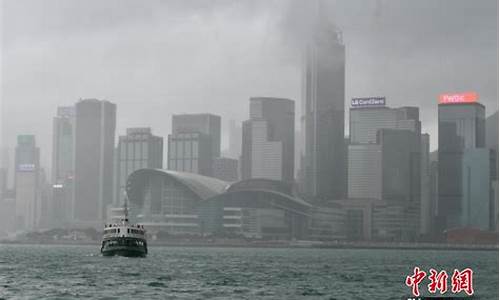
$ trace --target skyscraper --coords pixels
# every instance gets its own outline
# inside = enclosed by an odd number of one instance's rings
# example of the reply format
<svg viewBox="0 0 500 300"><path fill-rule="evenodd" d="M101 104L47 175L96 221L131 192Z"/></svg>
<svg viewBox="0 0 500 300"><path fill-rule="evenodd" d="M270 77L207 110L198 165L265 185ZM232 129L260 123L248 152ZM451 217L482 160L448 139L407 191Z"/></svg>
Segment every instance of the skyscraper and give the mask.
<svg viewBox="0 0 500 300"><path fill-rule="evenodd" d="M116 169L115 176L116 176L115 203L116 207L120 205L125 191L126 183L128 176L134 171L143 168L154 168L161 169L163 166L163 138L158 136L153 135L150 128L128 128L125 136L120 136L116 153Z"/></svg>
<svg viewBox="0 0 500 300"><path fill-rule="evenodd" d="M116 121L116 105L107 101L102 101L95 99L85 99L76 103L75 108L75 137L74 160L74 204L73 215L76 222L83 225L96 225L100 222L105 219L107 206L111 204L113 199L113 165L114 145Z"/></svg>
<svg viewBox="0 0 500 300"><path fill-rule="evenodd" d="M42 207L41 206L39 185L40 155L40 151L35 142L35 136L31 135L19 135L17 138L17 144L15 152L15 181L16 203L16 224L19 229L31 230L35 229L38 225Z"/></svg>
<svg viewBox="0 0 500 300"><path fill-rule="evenodd" d="M220 157L221 139L221 116L205 113L203 114L188 114L172 115L172 134L186 133L190 133L197 132L207 136L210 138L212 157Z"/></svg>
<svg viewBox="0 0 500 300"><path fill-rule="evenodd" d="M462 166L464 149L485 148L485 109L483 105L474 100L470 102L463 100L452 102L447 102L443 96L438 106L438 129L439 133L438 140L438 211L439 219L442 223L437 225L442 229L457 227L461 225L462 205L463 164Z"/></svg>
<svg viewBox="0 0 500 300"><path fill-rule="evenodd" d="M486 147L493 150L493 154L496 162L498 162L499 156L498 146L499 142L498 138L499 136L498 132L499 126L498 111L486 118ZM495 179L493 183L493 192L494 192L492 217L493 227L494 230L498 231L499 226L499 185L498 183L499 171L497 166L495 175Z"/></svg>
<svg viewBox="0 0 500 300"><path fill-rule="evenodd" d="M172 133L168 137L168 169L172 170L196 173L207 176L213 176L213 160L220 156L221 126L221 120L220 116L209 114L185 114L181 115L174 115L172 118Z"/></svg>
<svg viewBox="0 0 500 300"><path fill-rule="evenodd" d="M385 98L379 98L384 100L382 105L354 105L350 110L350 143L348 147L348 198L362 198L383 199L390 202L407 202L417 197L420 193L420 175L420 140L421 126L418 108L413 107L390 108L385 106ZM358 99L353 99L353 103L358 103Z"/></svg>
<svg viewBox="0 0 500 300"><path fill-rule="evenodd" d="M74 170L73 163L73 158L74 150L73 152L74 134L75 110L74 106L69 106L65 107L57 107L57 114L53 119L53 133L52 168L52 182L56 183L73 177Z"/></svg>
<svg viewBox="0 0 500 300"><path fill-rule="evenodd" d="M346 165L346 152L344 138L345 49L339 33L323 29L332 27L321 23L311 39L306 50L303 72L302 105L302 116L301 120L303 133L305 139L301 170L303 180L302 187L303 192L310 198L319 200L338 199L345 197L347 180ZM320 17L318 23L325 22Z"/></svg>
<svg viewBox="0 0 500 300"><path fill-rule="evenodd" d="M74 156L74 142L75 108L74 106L57 107L57 114L53 119L53 136L52 159L52 197L50 203L50 207L49 211L53 226L58 227L63 226L71 219L73 200Z"/></svg>
<svg viewBox="0 0 500 300"><path fill-rule="evenodd" d="M461 226L466 227L472 227L484 230L489 230L495 228L494 204L493 202L494 198L493 179L495 179L496 173L496 163L493 150L485 148L473 148L469 149L465 149L463 153L462 168L462 200L460 204L461 208Z"/></svg>
<svg viewBox="0 0 500 300"><path fill-rule="evenodd" d="M421 165L421 124L419 118L419 110L415 107L390 108L385 106L385 98L381 97L352 99L350 113L350 143L348 147L348 190L349 202L358 199L367 203L374 203L372 229L373 238L381 240L413 240L417 234L420 221Z"/></svg>
<svg viewBox="0 0 500 300"><path fill-rule="evenodd" d="M291 185L294 181L294 167L295 125L295 113L294 102L288 99L261 97L250 98L250 119L243 123L242 152L241 164L242 176L243 179L254 178L264 178L287 181Z"/></svg>
<svg viewBox="0 0 500 300"><path fill-rule="evenodd" d="M421 135L421 141L420 145L421 149L421 165L420 170L421 174L420 185L421 183L420 196L420 233L424 235L430 234L433 223L433 217L435 212L434 205L431 192L432 187L431 178L430 146L430 138L429 134L425 133Z"/></svg>

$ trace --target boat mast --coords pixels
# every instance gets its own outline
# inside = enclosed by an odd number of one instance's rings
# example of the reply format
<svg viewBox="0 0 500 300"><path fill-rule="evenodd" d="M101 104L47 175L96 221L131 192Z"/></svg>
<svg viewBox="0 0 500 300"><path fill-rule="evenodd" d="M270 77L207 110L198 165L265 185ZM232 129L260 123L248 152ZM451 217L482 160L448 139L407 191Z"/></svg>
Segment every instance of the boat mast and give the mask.
<svg viewBox="0 0 500 300"><path fill-rule="evenodd" d="M128 202L128 198L125 192L124 194L124 221L127 222L128 222L128 205L127 207Z"/></svg>

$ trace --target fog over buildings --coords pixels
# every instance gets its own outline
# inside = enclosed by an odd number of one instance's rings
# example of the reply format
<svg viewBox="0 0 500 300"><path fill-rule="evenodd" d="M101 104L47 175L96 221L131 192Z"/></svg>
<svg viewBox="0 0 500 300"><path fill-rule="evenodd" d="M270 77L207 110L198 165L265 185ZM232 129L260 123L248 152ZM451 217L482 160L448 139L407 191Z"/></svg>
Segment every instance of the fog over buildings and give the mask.
<svg viewBox="0 0 500 300"><path fill-rule="evenodd" d="M1 3L0 191L4 192L14 185L14 192L1 195L7 205L16 204L16 222L26 228L76 225L96 227L111 216L125 190L131 199L131 217L161 231L184 234L226 233L261 238L298 238L406 241L432 239L433 227L445 229L475 225L484 230L498 230L498 181L493 164L499 154L484 147L498 149L498 142L485 141L498 126L498 117L487 118L498 110L498 2L492 0L402 1L338 1L260 0L145 1L7 0ZM481 143L470 147L457 113L475 105L483 109L474 133L482 137ZM441 93L463 98L460 103L442 101ZM18 161L24 146L31 154L29 161ZM439 166L430 157L439 145ZM435 224L437 215L447 218L442 224ZM454 176L441 180L454 170Z"/></svg>
<svg viewBox="0 0 500 300"><path fill-rule="evenodd" d="M248 98L256 94L299 100L301 95L301 64L300 49L304 37L309 34L316 7L309 1L146 1L22 1L2 1L2 92L4 139L11 148L18 133L34 133L42 150L41 156L43 165L50 166L51 140L51 120L55 106L71 105L81 98L105 99L118 104L117 134L124 134L127 127L151 126L158 135L165 136L171 132L169 118L172 114L206 112L220 115L224 119L245 120L248 115ZM391 106L420 105L424 132L430 132L432 150L437 147L437 125L436 96L442 92L476 90L489 115L498 108L498 67L497 1L379 1L325 1L321 11L342 31L346 50L346 101L357 96L384 95ZM223 122L223 149L227 147L227 122Z"/></svg>

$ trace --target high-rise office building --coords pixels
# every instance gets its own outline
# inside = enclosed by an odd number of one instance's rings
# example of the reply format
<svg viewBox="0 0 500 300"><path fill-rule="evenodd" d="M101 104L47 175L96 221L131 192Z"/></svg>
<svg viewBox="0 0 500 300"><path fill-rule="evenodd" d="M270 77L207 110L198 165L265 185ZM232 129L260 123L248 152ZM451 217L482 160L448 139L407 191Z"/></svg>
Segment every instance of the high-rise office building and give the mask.
<svg viewBox="0 0 500 300"><path fill-rule="evenodd" d="M119 206L124 196L127 179L130 174L136 170L146 168L161 169L163 166L163 138L158 136L153 135L150 128L128 128L125 136L120 136L116 153L116 170L115 174L116 178L115 201L115 206Z"/></svg>
<svg viewBox="0 0 500 300"><path fill-rule="evenodd" d="M196 173L207 176L213 176L213 160L220 156L221 126L221 120L220 116L209 114L185 114L181 115L174 115L172 118L172 133L168 137L168 169L172 170Z"/></svg>
<svg viewBox="0 0 500 300"><path fill-rule="evenodd" d="M499 158L498 143L499 145L499 131L498 133L499 126L498 111L486 118L486 148L493 149L493 153L496 161L498 162ZM493 223L493 229L498 231L499 227L499 190L499 182L498 184L499 171L497 167L493 184L494 197L493 200L493 209L492 213Z"/></svg>
<svg viewBox="0 0 500 300"><path fill-rule="evenodd" d="M417 209L420 204L421 176L420 167L421 163L420 150L420 144L421 140L420 133L415 131L394 129L380 129L378 135L378 142L382 148L382 198L387 204L406 205L412 205Z"/></svg>
<svg viewBox="0 0 500 300"><path fill-rule="evenodd" d="M65 107L57 107L57 114L53 119L53 133L52 168L52 182L54 183L62 181L73 177L74 170L73 163L73 157L74 151L73 147L74 139L74 134L75 110L74 106L69 106Z"/></svg>
<svg viewBox="0 0 500 300"><path fill-rule="evenodd" d="M107 206L112 204L113 196L113 164L116 118L116 105L110 102L93 99L81 100L75 104L75 137L74 160L74 198L73 215L76 223L91 226L96 226L106 218Z"/></svg>
<svg viewBox="0 0 500 300"><path fill-rule="evenodd" d="M74 142L75 110L74 106L57 107L57 114L53 119L53 136L52 159L52 195L49 207L49 212L52 222L52 226L57 227L64 226L71 219L73 200L74 156Z"/></svg>
<svg viewBox="0 0 500 300"><path fill-rule="evenodd" d="M353 106L350 110L350 123L349 127L350 133L350 144L362 144L375 143L377 139L377 134L380 129L389 129L410 130L416 132L420 132L419 111L417 107L410 107L390 108L385 106L385 101L380 105L365 105ZM353 101L360 100L358 99L354 99Z"/></svg>
<svg viewBox="0 0 500 300"><path fill-rule="evenodd" d="M495 225L494 206L494 193L493 184L496 174L496 163L494 153L492 149L482 148L470 148L463 151L462 164L462 200L460 204L461 208L461 218L460 222L462 227L471 227L483 230L488 230L493 229Z"/></svg>
<svg viewBox="0 0 500 300"><path fill-rule="evenodd" d="M288 99L261 97L250 98L250 119L243 123L241 168L242 174L242 179L257 178L265 178L277 180L282 180L291 184L294 182L294 173L295 117L294 102Z"/></svg>
<svg viewBox="0 0 500 300"><path fill-rule="evenodd" d="M420 194L420 189L416 187L420 184L420 178L416 178L420 171L420 139L421 125L419 118L418 108L413 107L390 108L385 106L385 98L372 98L376 99L383 99L382 104L372 105L354 105L350 110L350 143L348 147L348 198L362 198L383 199L387 201L406 202ZM353 103L358 103L358 99L353 99Z"/></svg>
<svg viewBox="0 0 500 300"><path fill-rule="evenodd" d="M207 136L210 138L212 151L211 155L214 157L220 157L221 137L221 116L205 113L201 114L188 114L172 115L172 133L175 134L186 133L190 133L197 132Z"/></svg>
<svg viewBox="0 0 500 300"><path fill-rule="evenodd" d="M39 183L40 157L40 151L35 142L35 136L31 135L19 135L17 138L17 145L15 151L15 180L16 214L16 224L19 229L32 230L38 226L42 207L41 207Z"/></svg>
<svg viewBox="0 0 500 300"><path fill-rule="evenodd" d="M444 100L451 97L445 96L448 98L442 98L438 106L438 129L439 133L438 140L438 181L439 185L438 190L438 219L441 223L436 225L441 229L453 228L461 226L463 185L463 158L464 150L468 149L485 148L485 109L483 105L477 102L464 100L451 102Z"/></svg>
<svg viewBox="0 0 500 300"><path fill-rule="evenodd" d="M372 238L383 240L413 240L418 233L420 219L421 169L422 160L421 155L421 126L418 108L413 107L390 108L385 106L385 98L381 97L357 98L352 100L350 112L350 143L348 147L348 195L351 201L357 199L370 203L376 203L373 213Z"/></svg>
<svg viewBox="0 0 500 300"><path fill-rule="evenodd" d="M339 199L345 197L347 181L347 174L346 170L347 160L344 140L345 74L345 47L341 39L340 33L324 29L333 27L323 23L326 19L319 16L316 22L321 23L309 42L306 51L303 71L302 104L302 115L301 119L304 143L301 171L303 181L301 190L308 198L320 200Z"/></svg>
<svg viewBox="0 0 500 300"><path fill-rule="evenodd" d="M420 191L420 234L427 235L431 233L431 229L433 224L433 217L435 212L434 205L432 198L431 187L432 183L431 182L430 142L430 135L426 133L421 135L421 141L420 145L421 149L420 153L421 157L421 164L420 168L421 176L420 182L421 186Z"/></svg>

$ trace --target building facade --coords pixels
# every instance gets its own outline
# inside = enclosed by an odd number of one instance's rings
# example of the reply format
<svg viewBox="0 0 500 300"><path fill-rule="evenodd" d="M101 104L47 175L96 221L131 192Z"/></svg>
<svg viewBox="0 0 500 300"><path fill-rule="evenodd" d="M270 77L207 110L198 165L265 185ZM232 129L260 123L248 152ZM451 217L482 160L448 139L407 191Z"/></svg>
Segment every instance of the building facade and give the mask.
<svg viewBox="0 0 500 300"><path fill-rule="evenodd" d="M42 211L39 177L40 167L40 150L36 145L35 136L31 135L19 135L17 138L17 145L15 151L15 180L16 214L16 226L21 230L35 230L39 224Z"/></svg>
<svg viewBox="0 0 500 300"><path fill-rule="evenodd" d="M419 120L418 108L414 107L390 108L384 105L380 106L352 107L350 111L350 143L348 147L348 198L370 198L394 202L407 203L412 199L418 202L420 191L420 144L421 124Z"/></svg>
<svg viewBox="0 0 500 300"><path fill-rule="evenodd" d="M213 160L213 177L229 182L239 181L238 171L238 167L239 163L237 159L228 158L224 157L220 157Z"/></svg>
<svg viewBox="0 0 500 300"><path fill-rule="evenodd" d="M373 223L370 232L370 239L381 240L415 240L420 233L419 229L421 224L420 218L422 182L422 172L421 126L418 108L413 107L390 108L385 106L385 97L373 97L371 98L356 98L352 100L352 106L350 110L350 143L348 147L348 195L349 201L355 199L369 203L375 203L371 209ZM362 237L367 238L366 232Z"/></svg>
<svg viewBox="0 0 500 300"><path fill-rule="evenodd" d="M113 174L114 146L116 122L116 105L110 102L93 99L81 100L75 104L75 137L74 160L74 192L73 219L77 225L88 226L99 226L106 217L107 206L111 205L113 200Z"/></svg>
<svg viewBox="0 0 500 300"><path fill-rule="evenodd" d="M209 114L185 114L181 115L174 115L172 118L172 133L168 137L168 169L178 171L195 173L207 176L213 176L213 160L220 156L221 126L221 120L220 116Z"/></svg>
<svg viewBox="0 0 500 300"><path fill-rule="evenodd" d="M53 128L52 167L52 181L53 185L52 190L53 195L50 204L50 213L53 227L58 227L62 226L68 222L72 215L74 174L74 158L75 110L75 106L65 106L63 107L58 107L56 116L53 119Z"/></svg>
<svg viewBox="0 0 500 300"><path fill-rule="evenodd" d="M434 202L432 198L432 183L430 153L430 135L426 133L421 135L421 141L420 145L421 149L421 163L420 170L421 174L420 181L421 186L420 191L420 234L427 236L431 233L433 226L433 217L436 211Z"/></svg>
<svg viewBox="0 0 500 300"><path fill-rule="evenodd" d="M302 180L301 189L308 198L320 200L342 199L346 195L347 177L347 160L344 140L345 74L345 48L339 33L324 29L316 31L309 43L304 58L302 97L302 115L301 120L304 139L302 164L301 168ZM318 18L317 22L324 22L323 18ZM317 28L329 28L322 26Z"/></svg>
<svg viewBox="0 0 500 300"><path fill-rule="evenodd" d="M494 230L495 225L494 204L495 195L494 184L496 177L496 168L497 164L495 159L494 150L485 148L464 149L462 160L462 189L461 214L461 227L471 227L482 230Z"/></svg>
<svg viewBox="0 0 500 300"><path fill-rule="evenodd" d="M487 117L486 122L486 137L485 141L486 143L486 147L493 150L494 156L497 162L499 158L498 146L499 142L499 136L498 132L499 126L498 111ZM497 167L496 170L495 179L493 183L494 195L493 220L494 225L493 228L494 230L498 231L499 227L499 191L499 182L498 184L499 171Z"/></svg>
<svg viewBox="0 0 500 300"><path fill-rule="evenodd" d="M477 102L471 103L440 103L438 106L438 124L439 128L438 147L438 180L439 184L438 191L439 195L438 210L439 219L441 222L438 226L441 230L453 228L461 226L463 182L463 154L466 149L485 148L485 109L483 105Z"/></svg>
<svg viewBox="0 0 500 300"><path fill-rule="evenodd" d="M128 128L125 135L119 137L118 144L115 157L116 163L115 177L116 179L114 203L115 206L120 206L124 198L127 178L130 174L136 170L144 168L158 169L162 169L163 165L163 138L158 136L153 135L150 128Z"/></svg>
<svg viewBox="0 0 500 300"><path fill-rule="evenodd" d="M282 180L291 184L294 182L294 157L295 135L294 129L295 119L295 113L294 102L288 99L261 97L250 98L250 119L243 123L241 169L243 179L258 178L264 178L276 180Z"/></svg>

